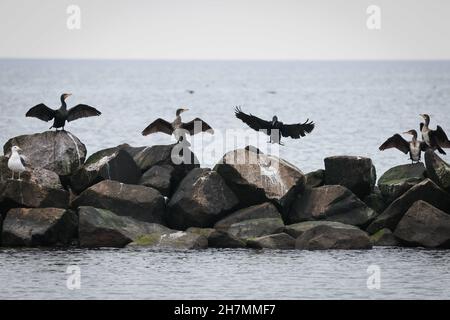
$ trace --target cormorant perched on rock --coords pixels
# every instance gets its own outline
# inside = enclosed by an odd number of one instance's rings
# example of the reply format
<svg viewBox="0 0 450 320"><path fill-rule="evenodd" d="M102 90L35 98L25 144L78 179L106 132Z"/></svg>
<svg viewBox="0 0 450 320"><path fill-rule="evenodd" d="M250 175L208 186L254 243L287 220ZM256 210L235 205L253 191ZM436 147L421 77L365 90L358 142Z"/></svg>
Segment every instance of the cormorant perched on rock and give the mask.
<svg viewBox="0 0 450 320"><path fill-rule="evenodd" d="M68 122L69 122L82 118L102 115L100 111L90 106L83 104L79 104L67 110L67 105L65 101L71 94L65 93L61 95L61 107L56 110L51 109L42 103L32 108L26 113L26 117L34 117L47 122L53 119L54 122L50 129L55 128L57 131L59 127L64 130L66 120Z"/></svg>
<svg viewBox="0 0 450 320"><path fill-rule="evenodd" d="M181 113L190 110L188 109L181 108L176 110L176 117L174 121L170 123L163 119L159 118L153 122L146 128L143 130L142 135L146 136L153 133L160 132L165 133L169 135L174 135L178 142L182 141L185 142L186 140L185 134L187 131L190 135L194 135L201 132L207 132L213 135L214 131L206 122L205 123L202 119L198 118L186 123L182 122Z"/></svg>
<svg viewBox="0 0 450 320"><path fill-rule="evenodd" d="M410 153L409 154L412 162L420 162L421 158L421 153L427 150L428 148L427 144L423 141L417 140L418 135L416 130L410 130L402 134L408 134L412 135L412 140L409 142L402 137L398 134L396 134L385 141L379 148L380 152L381 151L391 148L396 148L406 154Z"/></svg>
<svg viewBox="0 0 450 320"><path fill-rule="evenodd" d="M434 150L438 150L442 155L447 153L441 148L450 148L450 142L446 134L442 128L438 125L436 130L432 130L429 128L430 120L430 116L427 114L421 114L420 116L424 119L425 123L420 123L420 128L422 135L423 140L428 146Z"/></svg>
<svg viewBox="0 0 450 320"><path fill-rule="evenodd" d="M11 149L11 154L8 161L8 167L12 172L12 178L10 179L14 179L14 173L17 172L19 177L18 178L19 181L21 181L20 176L22 172L26 171L25 165L25 157L19 154L19 151L21 151L20 147L14 145Z"/></svg>
<svg viewBox="0 0 450 320"><path fill-rule="evenodd" d="M277 143L282 145L281 140L281 136L286 137L290 137L296 139L303 137L308 133L312 132L315 126L315 124L307 119L305 123L293 124L285 124L282 122L278 121L277 115L273 117L272 121L263 120L251 114L247 114L241 111L240 107L236 107L235 112L236 117L241 120L245 123L251 128L257 131L263 130L266 134L270 136L270 143ZM277 136L274 137L274 142L272 139L272 133L271 135L273 129L278 129Z"/></svg>

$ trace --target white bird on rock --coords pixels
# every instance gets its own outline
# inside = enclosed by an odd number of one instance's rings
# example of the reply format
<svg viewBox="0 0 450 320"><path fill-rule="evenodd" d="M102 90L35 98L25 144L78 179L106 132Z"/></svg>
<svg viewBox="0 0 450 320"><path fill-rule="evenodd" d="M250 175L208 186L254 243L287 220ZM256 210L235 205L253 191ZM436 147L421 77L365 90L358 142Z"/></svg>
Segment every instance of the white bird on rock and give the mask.
<svg viewBox="0 0 450 320"><path fill-rule="evenodd" d="M12 172L12 180L14 180L14 174L17 172L19 176L18 180L21 181L20 176L22 172L26 171L25 162L25 157L19 154L19 151L23 151L17 146L13 146L11 149L11 155L8 161L8 167Z"/></svg>

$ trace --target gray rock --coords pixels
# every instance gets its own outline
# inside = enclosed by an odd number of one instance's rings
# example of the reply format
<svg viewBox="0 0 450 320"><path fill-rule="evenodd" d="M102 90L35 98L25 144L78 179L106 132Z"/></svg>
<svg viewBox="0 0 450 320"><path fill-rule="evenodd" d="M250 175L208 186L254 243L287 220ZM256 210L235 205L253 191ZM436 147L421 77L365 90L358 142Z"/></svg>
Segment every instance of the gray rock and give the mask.
<svg viewBox="0 0 450 320"><path fill-rule="evenodd" d="M75 212L69 210L54 208L17 208L11 210L7 213L3 224L2 237L2 245L7 247L28 246L69 246L76 235L78 221Z"/></svg>
<svg viewBox="0 0 450 320"><path fill-rule="evenodd" d="M325 181L325 170L321 169L314 171L306 174L306 187L313 188L319 187L324 185Z"/></svg>
<svg viewBox="0 0 450 320"><path fill-rule="evenodd" d="M377 187L375 187L373 192L371 193L363 199L363 201L368 207L372 209L378 214L382 213L387 207L388 206L388 202L387 201L383 196Z"/></svg>
<svg viewBox="0 0 450 320"><path fill-rule="evenodd" d="M388 206L388 208L381 214L368 226L367 230L371 235L385 227L393 231L406 212L416 201L421 200L425 201L439 209L445 212L450 212L450 195L439 187L428 178L410 189Z"/></svg>
<svg viewBox="0 0 450 320"><path fill-rule="evenodd" d="M434 152L432 150L428 150L425 154L425 159L426 167L429 178L442 188L448 192L450 192L450 165L447 163Z"/></svg>
<svg viewBox="0 0 450 320"><path fill-rule="evenodd" d="M143 238L159 240L162 235L176 232L159 224L142 222L126 216L119 216L108 210L93 208L95 207L80 207L78 212L79 214L79 242L81 247L123 247L132 242Z"/></svg>
<svg viewBox="0 0 450 320"><path fill-rule="evenodd" d="M305 250L317 250L340 249L348 250L353 249L371 249L372 247L369 237L364 231L350 228L336 228L329 226L321 225L308 230L301 235L296 241L295 248Z"/></svg>
<svg viewBox="0 0 450 320"><path fill-rule="evenodd" d="M177 231L172 233L159 235L160 234L152 234L140 237L128 246L158 247L159 248L182 249L186 249L190 250L195 249L204 249L208 247L208 240L205 236L193 233L180 231Z"/></svg>
<svg viewBox="0 0 450 320"><path fill-rule="evenodd" d="M295 249L295 240L296 239L285 233L279 233L275 234L256 238L250 239L247 242L247 246L251 248L260 249L266 248L269 249Z"/></svg>
<svg viewBox="0 0 450 320"><path fill-rule="evenodd" d="M285 228L284 232L295 238L297 238L303 234L305 232L310 229L314 228L314 227L323 225L333 227L333 228L354 229L359 230L359 228L355 226L350 225L332 221L305 221L307 222L302 222L294 224L288 225Z"/></svg>
<svg viewBox="0 0 450 320"><path fill-rule="evenodd" d="M390 169L383 174L380 178L378 182L379 189L386 200L390 203L399 197L407 191L412 187L417 184L424 180L426 172L425 167L422 163L418 163L414 164L409 164L397 166Z"/></svg>
<svg viewBox="0 0 450 320"><path fill-rule="evenodd" d="M376 172L371 159L362 157L348 156L336 156L325 158L325 185L340 185L346 187L361 199L362 199L372 192L376 182Z"/></svg>
<svg viewBox="0 0 450 320"><path fill-rule="evenodd" d="M231 235L229 233L211 228L190 228L185 232L189 232L205 236L208 240L208 247L213 248L246 248L246 243L240 239Z"/></svg>
<svg viewBox="0 0 450 320"><path fill-rule="evenodd" d="M139 184L144 186L151 187L157 190L165 196L169 197L171 194L171 182L174 169L172 166L168 165L158 166L160 165L155 165L143 174L140 180Z"/></svg>
<svg viewBox="0 0 450 320"><path fill-rule="evenodd" d="M170 227L180 230L185 230L190 227L211 227L219 220L235 208L238 204L238 200L234 193L230 190L218 173L209 169L204 169L198 168L191 171L182 181L168 204L169 210L167 221Z"/></svg>
<svg viewBox="0 0 450 320"><path fill-rule="evenodd" d="M304 189L306 179L303 173L293 165L282 159L271 155L265 155L261 153L254 147L246 147L248 148L231 151L224 155L222 159L214 168L224 179L229 186L239 198L240 202L245 206L249 206L269 201L274 201L278 203L283 207L289 207L294 195Z"/></svg>
<svg viewBox="0 0 450 320"><path fill-rule="evenodd" d="M253 219L235 223L230 226L226 231L232 235L238 238L246 240L246 239L253 238L279 233L283 231L285 227L282 218L261 218L257 219Z"/></svg>
<svg viewBox="0 0 450 320"><path fill-rule="evenodd" d="M164 198L157 190L142 186L125 184L109 180L105 180L89 188L83 192L76 198L72 202L72 207L75 208L83 206L89 206L109 210L120 216L129 216L137 220L154 223L162 224L164 220L165 210L165 202Z"/></svg>
<svg viewBox="0 0 450 320"><path fill-rule="evenodd" d="M12 146L18 146L23 150L22 154L26 156L30 167L37 169L41 168L49 170L54 172L60 176L68 176L75 172L84 163L86 156L86 147L76 136L66 131L48 131L46 132L29 135L23 135L10 139L4 146L4 155L9 154Z"/></svg>
<svg viewBox="0 0 450 320"><path fill-rule="evenodd" d="M288 221L292 224L298 222L314 220L321 220L334 221L357 226L363 226L368 224L376 215L376 213L346 188L342 186L336 185L331 186L327 185L322 187L305 190L304 194L298 195L291 208Z"/></svg>
<svg viewBox="0 0 450 320"><path fill-rule="evenodd" d="M392 232L389 229L385 228L380 230L374 234L370 236L370 240L373 246L399 246L399 242Z"/></svg>
<svg viewBox="0 0 450 320"><path fill-rule="evenodd" d="M397 238L410 245L417 246L421 246L431 248L437 248L441 247L446 248L450 248L450 215L436 208L424 201L416 201L405 214L397 226L394 233Z"/></svg>
<svg viewBox="0 0 450 320"><path fill-rule="evenodd" d="M70 179L70 183L72 188L76 193L80 193L92 186L104 180L112 180L128 184L137 184L141 176L140 170L129 153L119 147L117 147L99 151L91 156L82 167L80 167Z"/></svg>

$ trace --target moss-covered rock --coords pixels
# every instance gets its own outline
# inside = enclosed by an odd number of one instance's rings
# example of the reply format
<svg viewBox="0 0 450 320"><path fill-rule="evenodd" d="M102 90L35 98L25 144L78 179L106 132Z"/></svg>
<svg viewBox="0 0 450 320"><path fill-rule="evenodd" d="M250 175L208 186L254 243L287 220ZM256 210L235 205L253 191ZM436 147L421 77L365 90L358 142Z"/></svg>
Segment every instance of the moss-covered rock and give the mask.
<svg viewBox="0 0 450 320"><path fill-rule="evenodd" d="M397 239L391 231L391 230L385 228L378 231L374 234L370 236L370 240L373 246L397 246L399 245L399 241Z"/></svg>

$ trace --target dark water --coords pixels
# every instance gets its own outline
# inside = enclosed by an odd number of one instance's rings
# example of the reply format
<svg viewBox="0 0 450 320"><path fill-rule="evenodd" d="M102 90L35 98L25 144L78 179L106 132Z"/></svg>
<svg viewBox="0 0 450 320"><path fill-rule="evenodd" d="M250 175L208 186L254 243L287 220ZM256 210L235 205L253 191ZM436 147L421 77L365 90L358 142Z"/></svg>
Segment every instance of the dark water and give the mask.
<svg viewBox="0 0 450 320"><path fill-rule="evenodd" d="M450 299L450 253L446 251L435 251L415 249L400 249L393 248L364 251L289 251L217 250L187 251L158 251L142 249L49 251L0 249L0 299L24 298L37 299L192 299ZM66 285L67 277L66 270L68 265L79 265L81 273L81 286L79 290L69 290ZM367 289L368 265L377 265L380 269L380 289Z"/></svg>
<svg viewBox="0 0 450 320"><path fill-rule="evenodd" d="M281 148L280 155L306 172L323 167L323 157L344 154L372 157L379 174L392 166L408 162L407 157L398 151L379 152L378 147L389 135L419 127L419 113L432 113L433 127L438 122L445 129L450 130L450 62L137 62L115 61L24 61L0 60L0 143L14 136L46 130L51 125L35 119L26 119L24 115L28 108L41 102L56 108L61 93L70 92L74 94L68 101L70 106L79 103L87 103L97 107L103 112L102 117L82 120L69 124L68 129L86 143L89 153L125 142L136 146L171 142L168 136L141 137L140 131L157 116L172 120L176 108L183 106L191 107L185 118L202 117L220 133L228 129L241 129L244 125L233 117L233 106L240 105L247 111L269 119L275 112L284 122L299 122L311 118L317 125L315 131L303 140L285 141L286 146ZM414 249L377 249L370 251L235 251L229 250L181 251L152 251L143 249L46 251L0 249L0 299L21 298L61 298L228 299L297 299L310 298L351 299L364 298L375 299L450 298L450 252ZM69 264L81 267L81 290L66 289L66 269ZM381 271L381 289L371 291L366 286L368 265L378 265ZM213 165L229 147L224 147L219 153L203 155L202 165ZM245 146L244 135L238 134L237 145ZM200 156L202 148L194 144L194 151ZM263 136L261 149L267 147ZM218 138L211 143L221 144ZM195 90L193 95L185 90Z"/></svg>

